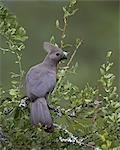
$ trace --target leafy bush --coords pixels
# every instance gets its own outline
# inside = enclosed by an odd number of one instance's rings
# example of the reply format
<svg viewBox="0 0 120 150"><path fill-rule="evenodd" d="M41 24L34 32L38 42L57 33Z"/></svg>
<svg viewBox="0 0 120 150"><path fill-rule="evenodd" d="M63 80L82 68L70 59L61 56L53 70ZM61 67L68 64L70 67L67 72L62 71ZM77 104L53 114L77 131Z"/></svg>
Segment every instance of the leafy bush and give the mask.
<svg viewBox="0 0 120 150"><path fill-rule="evenodd" d="M100 79L96 82L94 87L91 87L88 83L83 90L81 90L66 79L67 75L72 74L76 72L77 64L72 66L71 65L73 59L82 42L79 38L76 39L74 44L65 43L66 34L66 30L68 25L69 18L74 15L77 10L75 7L76 5L76 0L70 0L67 6L63 7L63 26L62 28L60 22L57 18L56 22L56 26L59 31L61 36L60 47L63 48L71 47L76 50L74 50L66 66L62 65L59 69L58 74L58 80L57 85L54 91L50 97L50 104L54 105L57 108L57 112L51 112L53 117L56 128L55 132L51 134L45 133L43 129L39 127L32 127L29 117L29 107L23 109L19 107L21 100L22 95L21 92L22 86L21 82L24 75L21 63L22 55L22 51L25 47L24 42L27 38L26 33L24 28L20 26L16 20L16 17L8 11L8 10L2 3L0 6L0 34L5 38L8 48L0 48L3 53L9 52L15 55L16 60L16 64L18 64L19 69L19 73L11 73L11 87L8 92L4 90L2 86L0 89L0 137L1 149L7 150L8 149L46 149L51 150L62 149L66 150L77 149L85 149L108 150L120 150L120 143L119 145L120 138L120 105L117 90L113 83L115 79L115 75L111 73L111 69L114 63L110 61L112 52L110 50L106 56L106 61L100 68ZM52 43L57 44L54 36L52 36L50 40Z"/></svg>

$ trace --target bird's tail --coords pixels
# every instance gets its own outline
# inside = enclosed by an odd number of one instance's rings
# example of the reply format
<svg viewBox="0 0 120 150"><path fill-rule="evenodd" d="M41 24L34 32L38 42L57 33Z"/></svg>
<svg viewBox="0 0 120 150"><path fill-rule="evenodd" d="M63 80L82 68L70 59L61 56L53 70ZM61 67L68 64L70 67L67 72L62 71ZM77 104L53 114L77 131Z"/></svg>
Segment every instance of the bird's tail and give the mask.
<svg viewBox="0 0 120 150"><path fill-rule="evenodd" d="M39 123L44 126L46 126L46 127L45 131L51 133L49 132L53 132L54 130L54 128L52 120L48 107L47 103L45 98L38 98L33 102L31 103L30 112L31 112L31 116L32 124L34 125L38 125Z"/></svg>

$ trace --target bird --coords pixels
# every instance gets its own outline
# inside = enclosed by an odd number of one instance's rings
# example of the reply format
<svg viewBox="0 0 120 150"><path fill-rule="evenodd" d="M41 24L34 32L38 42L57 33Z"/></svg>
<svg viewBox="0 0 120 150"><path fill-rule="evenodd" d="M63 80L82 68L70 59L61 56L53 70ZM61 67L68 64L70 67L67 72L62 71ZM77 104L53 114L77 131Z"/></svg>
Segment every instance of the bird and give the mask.
<svg viewBox="0 0 120 150"><path fill-rule="evenodd" d="M33 125L35 126L40 124L41 125L46 128L44 130L49 133L51 133L54 131L54 127L52 118L49 110L48 101L48 97L52 92L54 89L56 85L57 66L60 61L64 59L67 59L67 55L68 53L64 51L60 48L55 45L50 43L51 42L44 42L43 44L43 48L47 51L47 55L42 62L30 68L26 75L25 81L26 91L27 97L31 100L30 109L30 116L32 124Z"/></svg>

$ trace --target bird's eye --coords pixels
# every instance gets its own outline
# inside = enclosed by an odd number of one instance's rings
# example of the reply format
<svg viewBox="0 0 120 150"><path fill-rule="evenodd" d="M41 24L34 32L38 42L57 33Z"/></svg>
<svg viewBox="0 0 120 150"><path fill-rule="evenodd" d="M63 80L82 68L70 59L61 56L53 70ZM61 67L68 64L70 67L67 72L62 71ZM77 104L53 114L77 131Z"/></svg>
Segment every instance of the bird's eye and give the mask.
<svg viewBox="0 0 120 150"><path fill-rule="evenodd" d="M59 56L60 54L61 53L56 53L56 56Z"/></svg>

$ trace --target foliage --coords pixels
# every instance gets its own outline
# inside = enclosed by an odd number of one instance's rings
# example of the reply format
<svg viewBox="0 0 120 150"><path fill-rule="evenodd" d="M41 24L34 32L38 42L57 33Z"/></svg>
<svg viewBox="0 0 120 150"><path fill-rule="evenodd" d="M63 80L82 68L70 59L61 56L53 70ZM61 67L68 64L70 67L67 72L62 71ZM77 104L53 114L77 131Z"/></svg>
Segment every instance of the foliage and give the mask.
<svg viewBox="0 0 120 150"><path fill-rule="evenodd" d="M10 95L14 95L15 96L18 92L20 93L21 84L22 78L24 74L24 72L22 69L21 59L22 57L22 51L25 47L24 43L23 43L27 38L25 29L21 26L20 26L16 20L16 16L15 16L8 11L1 2L0 5L0 33L3 38L5 38L6 42L7 48L0 47L0 49L3 53L4 55L7 52L9 52L14 55L15 55L16 60L15 63L18 64L19 71L16 73L11 72L11 78L13 78L11 82L12 82L12 89L10 89ZM18 80L14 80L14 78L18 78Z"/></svg>
<svg viewBox="0 0 120 150"><path fill-rule="evenodd" d="M13 54L17 60L16 62L19 68L19 73L11 73L11 87L9 91L10 92L4 91L2 87L0 89L0 135L1 149L7 150L8 149L45 149L52 150L61 149L65 150L78 149L85 149L108 150L120 150L120 143L119 145L120 137L119 133L120 131L120 105L116 87L114 85L115 75L111 73L111 69L113 64L110 60L112 52L111 51L107 52L106 61L100 68L100 79L96 83L95 87L91 87L88 83L84 89L80 91L78 87L67 81L66 76L71 73L75 74L77 66L78 64L71 66L72 61L80 46L82 41L78 38L76 39L74 44L65 43L66 34L69 18L74 15L77 10L76 7L76 0L70 0L67 6L63 7L63 28L58 19L56 21L56 26L61 35L60 47L63 48L71 47L75 49L72 54L66 65L59 68L57 85L54 91L50 97L50 104L56 106L58 112L51 112L53 117L56 128L55 132L51 134L45 133L43 129L39 127L32 127L30 122L29 115L29 108L25 108L23 109L19 107L21 99L21 87L22 89L21 81L24 74L21 63L22 55L22 51L25 47L23 42L27 39L26 33L24 28L20 26L16 20L15 16L9 12L3 4L0 5L0 34L5 38L8 48L0 48L3 53L9 52ZM52 36L50 41L58 46L54 36Z"/></svg>

